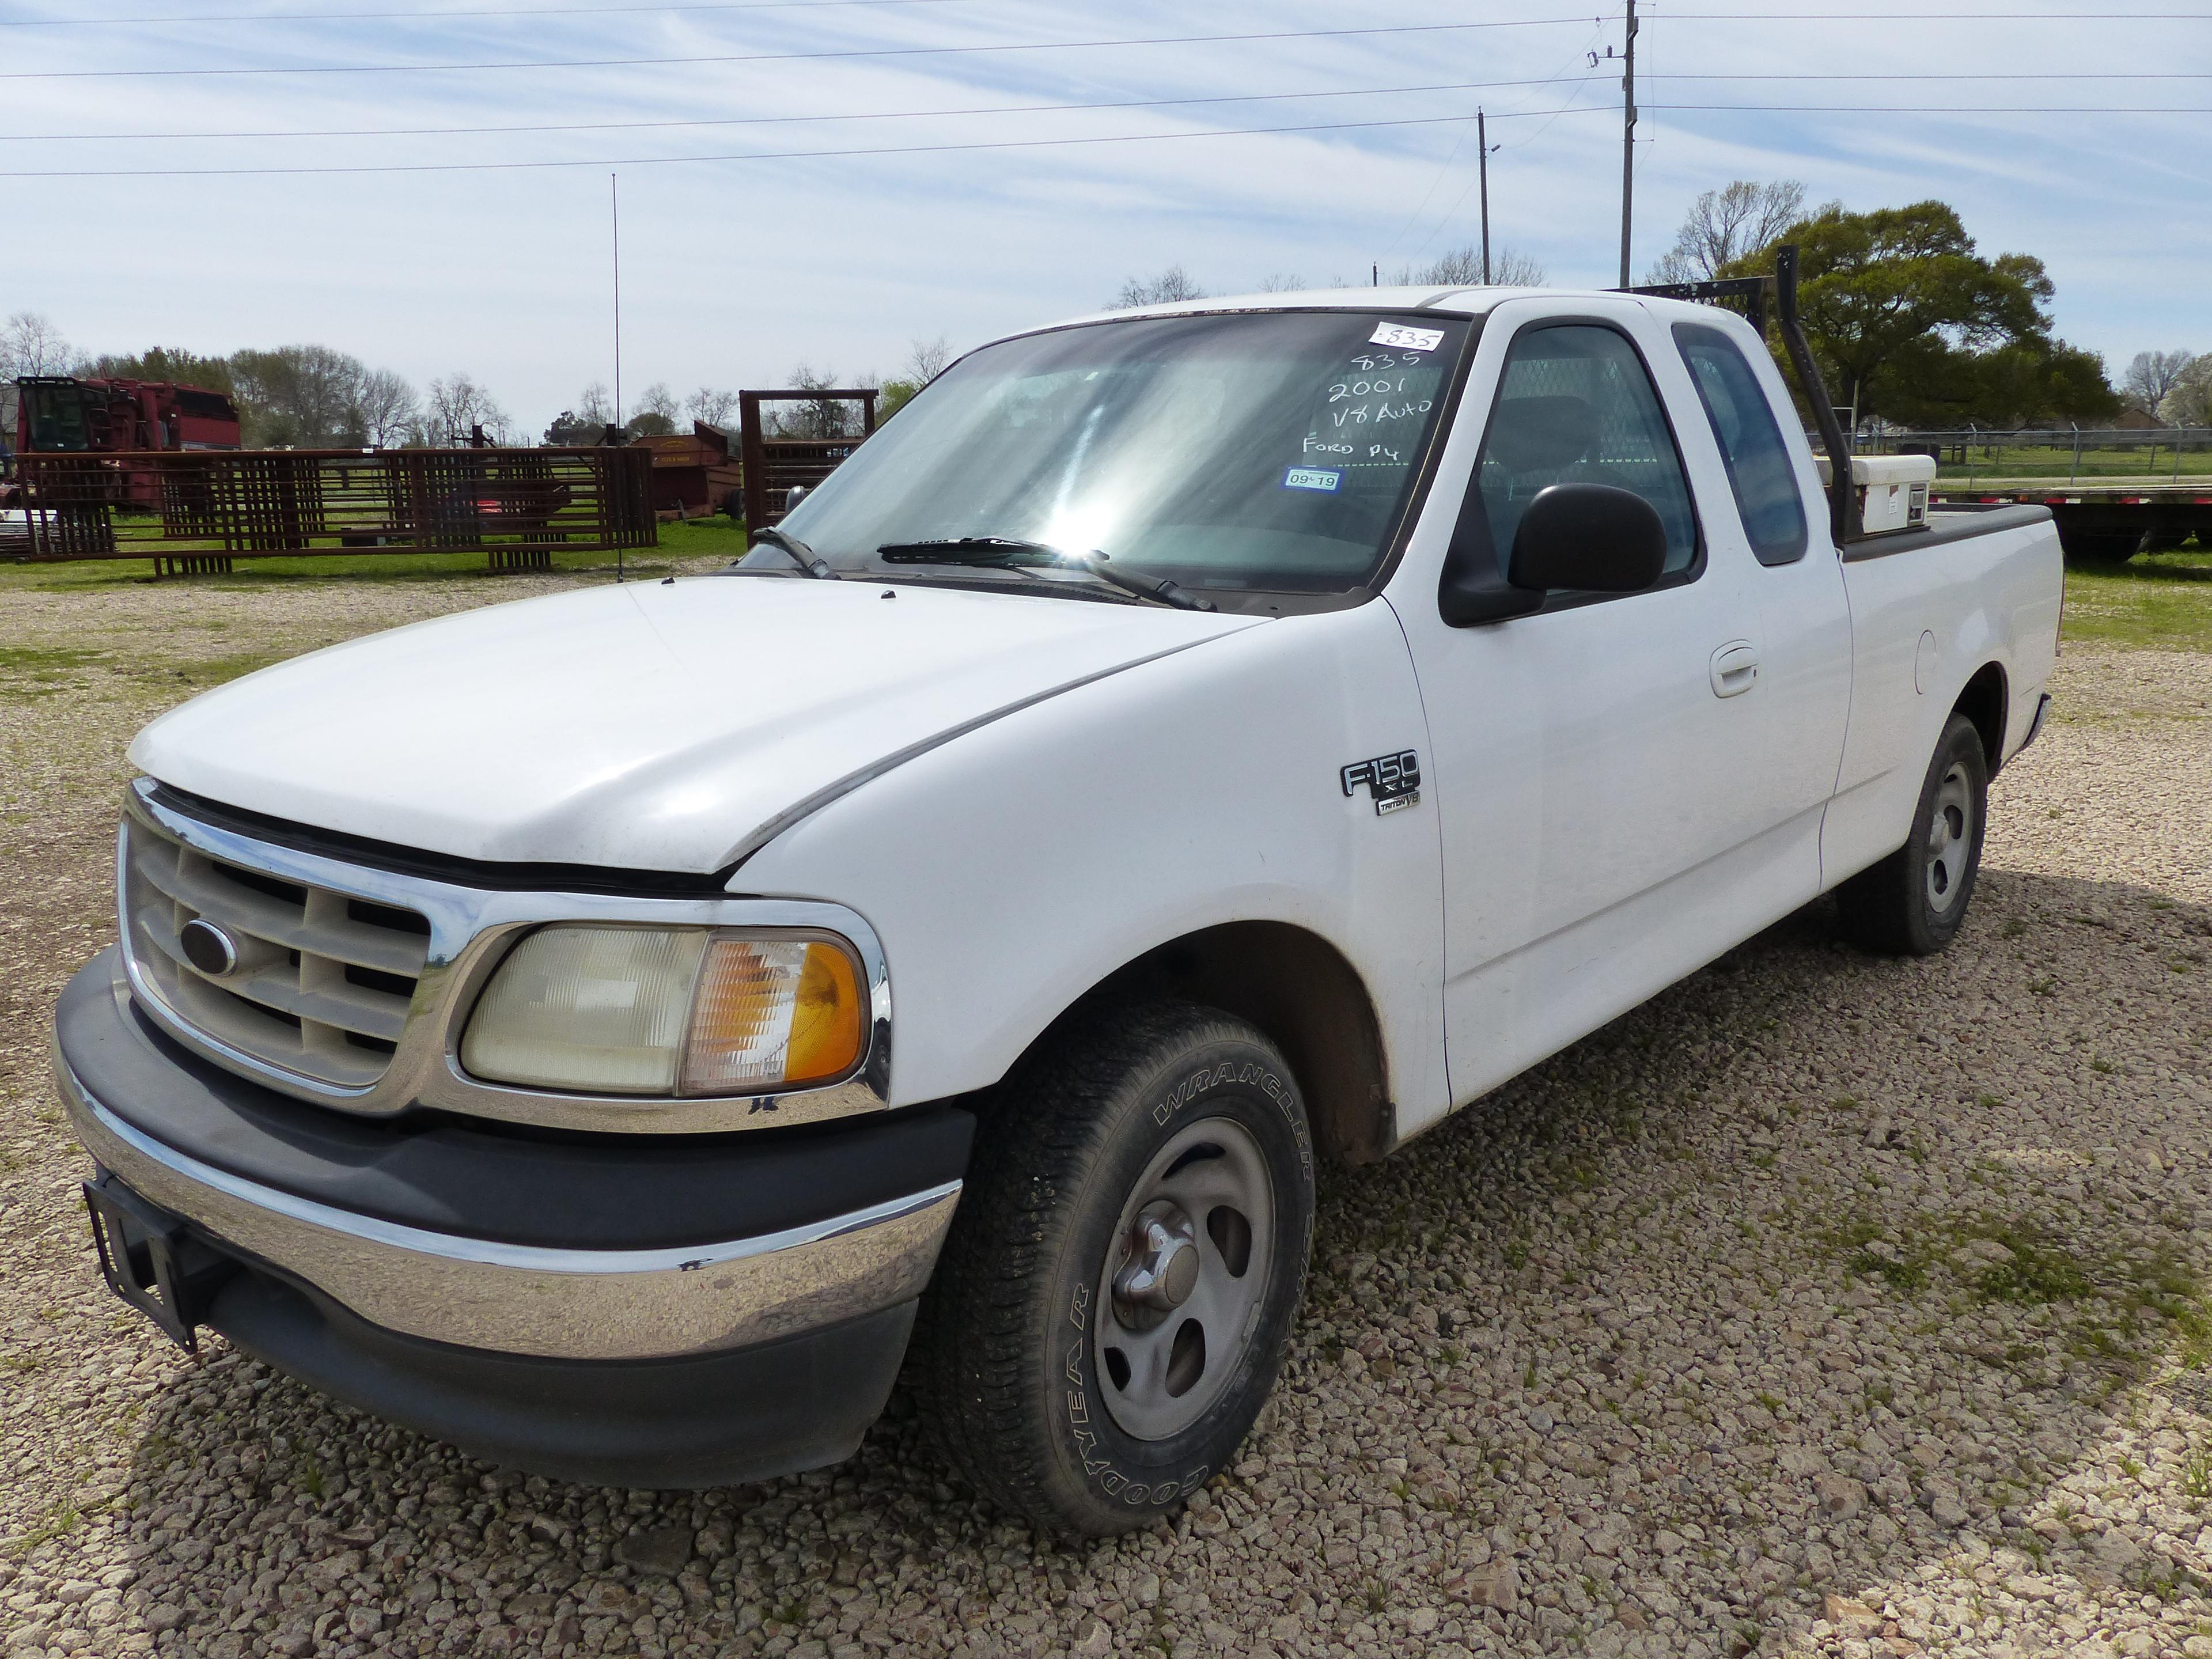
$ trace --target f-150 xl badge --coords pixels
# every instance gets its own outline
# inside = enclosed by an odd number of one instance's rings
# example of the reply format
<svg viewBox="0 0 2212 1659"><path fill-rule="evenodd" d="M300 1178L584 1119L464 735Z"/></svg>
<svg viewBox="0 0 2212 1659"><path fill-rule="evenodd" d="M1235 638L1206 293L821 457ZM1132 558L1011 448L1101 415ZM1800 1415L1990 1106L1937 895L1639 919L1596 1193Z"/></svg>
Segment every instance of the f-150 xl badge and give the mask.
<svg viewBox="0 0 2212 1659"><path fill-rule="evenodd" d="M1346 765L1340 772L1344 795L1352 797L1358 784L1366 784L1378 817L1415 805L1419 799L1420 772L1416 751L1410 749Z"/></svg>

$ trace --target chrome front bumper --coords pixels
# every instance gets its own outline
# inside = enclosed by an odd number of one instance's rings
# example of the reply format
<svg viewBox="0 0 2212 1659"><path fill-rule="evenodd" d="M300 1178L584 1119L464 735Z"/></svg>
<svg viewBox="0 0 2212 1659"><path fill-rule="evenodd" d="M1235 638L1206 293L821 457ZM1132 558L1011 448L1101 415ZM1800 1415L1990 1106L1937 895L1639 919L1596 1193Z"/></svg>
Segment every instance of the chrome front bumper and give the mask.
<svg viewBox="0 0 2212 1659"><path fill-rule="evenodd" d="M464 1348L570 1359L635 1359L708 1353L763 1343L910 1302L928 1279L959 1197L957 1180L805 1226L716 1243L639 1250L574 1250L520 1245L422 1230L330 1206L235 1176L163 1144L94 1097L56 1045L53 1058L58 1086L81 1144L97 1162L141 1195L228 1247L307 1283L374 1326Z"/></svg>

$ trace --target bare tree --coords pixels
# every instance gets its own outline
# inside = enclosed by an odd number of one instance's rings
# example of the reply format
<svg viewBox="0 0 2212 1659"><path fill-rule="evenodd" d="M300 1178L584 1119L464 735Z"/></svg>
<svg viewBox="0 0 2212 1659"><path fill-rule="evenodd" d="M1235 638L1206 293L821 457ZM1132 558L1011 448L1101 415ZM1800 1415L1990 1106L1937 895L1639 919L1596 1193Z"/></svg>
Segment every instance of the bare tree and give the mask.
<svg viewBox="0 0 2212 1659"><path fill-rule="evenodd" d="M676 416L681 412L681 406L665 382L656 382L647 386L637 400L627 428L633 436L651 436L665 435L675 431Z"/></svg>
<svg viewBox="0 0 2212 1659"><path fill-rule="evenodd" d="M366 372L360 379L356 401L356 422L365 443L380 448L402 441L417 419L417 397L409 382L393 371L380 369Z"/></svg>
<svg viewBox="0 0 2212 1659"><path fill-rule="evenodd" d="M481 426L494 442L503 442L510 435L511 418L488 391L475 383L466 371L457 371L448 378L431 380L423 414L427 441L434 445L464 446L470 442L472 427Z"/></svg>
<svg viewBox="0 0 2212 1659"><path fill-rule="evenodd" d="M574 411L575 420L602 428L617 421L617 414L612 404L611 394L605 384L596 380L583 389Z"/></svg>
<svg viewBox="0 0 2212 1659"><path fill-rule="evenodd" d="M1132 276L1125 281L1115 299L1106 309L1123 309L1165 303L1199 300L1207 297L1206 291L1196 284L1180 264L1173 264L1148 278Z"/></svg>
<svg viewBox="0 0 2212 1659"><path fill-rule="evenodd" d="M945 337L941 335L933 340L926 341L917 339L912 342L908 356L901 377L918 388L926 386L948 366L951 355Z"/></svg>
<svg viewBox="0 0 2212 1659"><path fill-rule="evenodd" d="M1255 291L1261 293L1278 293L1300 290L1306 287L1303 278L1296 273L1273 273L1261 280Z"/></svg>
<svg viewBox="0 0 2212 1659"><path fill-rule="evenodd" d="M67 374L76 356L53 323L42 313L24 311L11 314L0 331L0 380L11 380L20 376Z"/></svg>
<svg viewBox="0 0 2212 1659"><path fill-rule="evenodd" d="M725 424L738 400L734 393L702 385L686 402L685 411L696 422L718 427Z"/></svg>
<svg viewBox="0 0 2212 1659"><path fill-rule="evenodd" d="M827 440L860 436L860 406L848 401L823 397L783 404L775 422L778 435ZM820 392L839 386L840 380L835 369L816 370L803 362L793 368L787 382L793 389Z"/></svg>
<svg viewBox="0 0 2212 1659"><path fill-rule="evenodd" d="M2172 387L2166 392L2157 407L2157 418L2179 426L2212 426L2212 355L2199 356L2180 374Z"/></svg>
<svg viewBox="0 0 2212 1659"><path fill-rule="evenodd" d="M1401 268L1395 279L1400 285L1480 286L1484 283L1482 254L1479 245L1470 244L1449 251L1425 266ZM1541 287L1548 281L1546 268L1533 257L1507 246L1494 247L1491 260L1491 286Z"/></svg>
<svg viewBox="0 0 2212 1659"><path fill-rule="evenodd" d="M1736 179L1722 189L1703 191L1691 209L1672 248L1654 264L1645 278L1650 283L1682 283L1712 280L1723 267L1775 241L1785 229L1805 217L1805 186L1799 181L1785 179L1764 184Z"/></svg>
<svg viewBox="0 0 2212 1659"><path fill-rule="evenodd" d="M2146 351L2136 354L2125 372L2122 390L2124 404L2143 413L2155 416L2166 395L2179 385L2194 363L2199 361L2197 355L2184 349L2167 351Z"/></svg>

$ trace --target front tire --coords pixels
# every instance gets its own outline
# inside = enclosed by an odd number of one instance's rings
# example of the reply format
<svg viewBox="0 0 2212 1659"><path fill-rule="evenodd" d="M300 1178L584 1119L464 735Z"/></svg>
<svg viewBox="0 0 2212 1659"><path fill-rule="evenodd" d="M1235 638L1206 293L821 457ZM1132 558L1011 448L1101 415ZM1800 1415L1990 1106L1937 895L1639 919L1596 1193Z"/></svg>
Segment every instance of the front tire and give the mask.
<svg viewBox="0 0 2212 1659"><path fill-rule="evenodd" d="M938 1275L920 1369L927 1411L951 1460L980 1492L1056 1535L1103 1536L1154 1523L1232 1458L1272 1389L1304 1291L1314 1223L1314 1157L1301 1095L1279 1050L1248 1023L1192 1004L1158 1003L1097 1014L1021 1066L1003 1088L1000 1109L987 1123Z"/></svg>
<svg viewBox="0 0 2212 1659"><path fill-rule="evenodd" d="M1955 712L1948 720L1926 775L1906 845L1838 888L1839 919L1844 936L1868 951L1887 955L1929 955L1947 947L1964 921L1977 878L1986 819L1987 764L1979 735L1970 720Z"/></svg>

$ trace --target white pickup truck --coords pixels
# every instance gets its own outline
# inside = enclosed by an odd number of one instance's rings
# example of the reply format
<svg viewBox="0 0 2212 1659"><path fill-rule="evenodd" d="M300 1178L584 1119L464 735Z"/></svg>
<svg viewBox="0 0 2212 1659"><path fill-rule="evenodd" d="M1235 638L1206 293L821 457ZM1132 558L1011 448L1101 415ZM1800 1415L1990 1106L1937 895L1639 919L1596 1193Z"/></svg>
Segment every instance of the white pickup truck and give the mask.
<svg viewBox="0 0 2212 1659"><path fill-rule="evenodd" d="M122 941L79 973L56 1010L56 1075L94 1174L87 1194L108 1281L188 1346L201 1324L319 1389L503 1464L628 1486L720 1485L837 1461L856 1447L908 1355L948 1455L981 1492L1054 1532L1099 1534L1152 1522L1231 1459L1270 1389L1297 1313L1313 1234L1316 1158L1373 1160L1796 908L1832 890L1847 933L1883 952L1941 950L1969 909L1991 774L2036 735L2057 650L2062 558L2047 512L2012 508L1861 535L1846 490L1832 509L1761 334L1723 308L1630 294L1378 289L1196 302L1032 329L961 358L726 572L488 607L319 652L198 697L137 737L118 857Z"/></svg>

